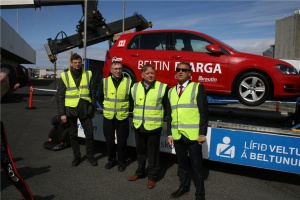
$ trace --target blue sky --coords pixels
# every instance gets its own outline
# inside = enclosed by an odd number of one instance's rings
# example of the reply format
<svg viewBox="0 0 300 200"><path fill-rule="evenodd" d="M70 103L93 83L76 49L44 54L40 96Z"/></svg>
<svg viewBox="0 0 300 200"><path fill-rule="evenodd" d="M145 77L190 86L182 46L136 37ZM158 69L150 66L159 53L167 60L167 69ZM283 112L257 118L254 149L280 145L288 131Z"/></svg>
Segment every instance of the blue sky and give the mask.
<svg viewBox="0 0 300 200"><path fill-rule="evenodd" d="M292 15L295 10L300 8L300 0L286 1L271 1L267 0L253 1L235 0L237 1L205 1L201 0L195 1L165 1L126 0L125 18L131 16L136 12L143 15L147 20L153 23L153 29L162 29L169 28L193 30L205 33L214 37L228 44L238 50L250 53L260 54L274 44L275 38L275 28L276 20ZM37 53L36 65L25 65L31 67L49 68L54 66L48 59L44 46L48 38L54 39L58 32L63 31L68 35L76 34L76 26L83 15L81 5L69 5L67 6L45 6L40 9L29 8L15 9L1 9L1 17L27 41L27 43L35 49ZM108 1L98 0L98 7L99 10L108 23L121 19L123 16L123 1ZM104 60L106 51L108 48L108 41L87 47L87 58L100 60ZM68 51L58 54L57 68L66 68L68 63L67 59L69 54ZM70 51L76 52L83 55L83 49L74 48Z"/></svg>

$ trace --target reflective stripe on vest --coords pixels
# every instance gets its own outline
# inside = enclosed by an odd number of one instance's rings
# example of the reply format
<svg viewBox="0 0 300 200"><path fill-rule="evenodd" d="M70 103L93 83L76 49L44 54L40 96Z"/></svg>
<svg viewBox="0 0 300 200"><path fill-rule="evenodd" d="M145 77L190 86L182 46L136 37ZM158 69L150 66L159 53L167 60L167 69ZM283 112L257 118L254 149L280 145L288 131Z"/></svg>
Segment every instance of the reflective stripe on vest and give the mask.
<svg viewBox="0 0 300 200"><path fill-rule="evenodd" d="M197 105L198 83L191 82L190 85L189 83L180 97L178 96L176 86L170 89L168 95L170 101L171 107L171 118L172 116L171 129L172 135L174 140L179 140L182 133L186 137L191 140L197 140L199 135L200 113Z"/></svg>
<svg viewBox="0 0 300 200"><path fill-rule="evenodd" d="M123 78L119 85L117 89L116 89L112 80L111 76L107 78L104 78L103 83L104 100L103 105L103 116L107 118L108 119L112 119L116 115L117 120L122 120L126 119L129 115L129 95L130 91L131 79L129 78L123 77Z"/></svg>
<svg viewBox="0 0 300 200"><path fill-rule="evenodd" d="M144 128L147 130L153 130L162 127L163 123L164 111L162 104L162 99L165 94L165 92L167 85L158 81L156 81L153 87L149 89L149 90L146 96L145 91L143 84L141 82L137 83L136 82L132 88L132 96L134 101L133 120L133 124L135 128L139 128L143 122L144 124Z"/></svg>
<svg viewBox="0 0 300 200"><path fill-rule="evenodd" d="M92 102L90 96L89 86L90 84L90 79L92 75L92 73L93 72L89 71L82 70L82 77L80 83L79 88L77 88L74 80L70 71L61 73L61 77L66 87L65 100L65 106L72 107L77 107L78 104L80 99L81 98L90 102Z"/></svg>

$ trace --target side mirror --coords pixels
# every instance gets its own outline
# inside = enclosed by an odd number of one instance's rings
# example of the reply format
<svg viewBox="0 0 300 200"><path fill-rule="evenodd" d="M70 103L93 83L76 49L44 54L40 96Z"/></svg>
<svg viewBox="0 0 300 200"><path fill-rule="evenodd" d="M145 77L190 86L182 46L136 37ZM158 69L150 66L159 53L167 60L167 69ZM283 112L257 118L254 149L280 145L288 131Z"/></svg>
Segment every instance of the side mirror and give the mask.
<svg viewBox="0 0 300 200"><path fill-rule="evenodd" d="M221 54L221 50L219 46L215 44L212 44L208 45L205 47L207 51L208 51L212 53Z"/></svg>

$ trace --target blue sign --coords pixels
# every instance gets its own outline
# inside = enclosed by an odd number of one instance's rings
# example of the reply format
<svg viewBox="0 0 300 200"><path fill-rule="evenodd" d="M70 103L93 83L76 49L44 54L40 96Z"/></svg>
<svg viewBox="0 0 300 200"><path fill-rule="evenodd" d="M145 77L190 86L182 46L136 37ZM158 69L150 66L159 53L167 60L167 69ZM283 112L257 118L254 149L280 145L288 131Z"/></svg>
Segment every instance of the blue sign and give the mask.
<svg viewBox="0 0 300 200"><path fill-rule="evenodd" d="M236 131L223 129L213 128L211 132L211 138L209 158L211 160L249 166L269 169L300 174L300 137L296 137L283 135L269 134L258 133L243 131Z"/></svg>

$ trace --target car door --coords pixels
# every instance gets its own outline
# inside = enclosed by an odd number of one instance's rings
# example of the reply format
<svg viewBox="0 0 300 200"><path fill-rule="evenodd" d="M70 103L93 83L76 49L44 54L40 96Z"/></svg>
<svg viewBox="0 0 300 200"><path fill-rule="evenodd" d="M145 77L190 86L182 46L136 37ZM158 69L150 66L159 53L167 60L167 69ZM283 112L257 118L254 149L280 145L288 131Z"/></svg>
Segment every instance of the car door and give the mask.
<svg viewBox="0 0 300 200"><path fill-rule="evenodd" d="M142 33L134 37L129 44L127 53L131 59L131 67L133 67L135 71L140 70L143 65L147 64L151 64L155 67L156 71L156 80L166 83L170 86L174 86L177 82L175 78L174 79L175 74L170 75L170 71L174 73L173 68L173 64L171 67L169 51L167 51L169 42L168 43L169 37L167 32L152 32L148 33ZM139 81L140 79L140 73L136 75Z"/></svg>
<svg viewBox="0 0 300 200"><path fill-rule="evenodd" d="M170 63L172 67L171 72L175 70L178 63L183 61L187 62L191 64L193 70L191 80L195 82L200 82L205 85L207 91L212 92L217 92L224 91L226 84L228 68L227 62L227 58L226 54L215 54L207 51L205 46L213 43L208 39L203 37L199 34L197 35L193 33L183 32L173 32L171 35L170 40L173 44L175 51L169 51L170 55Z"/></svg>

